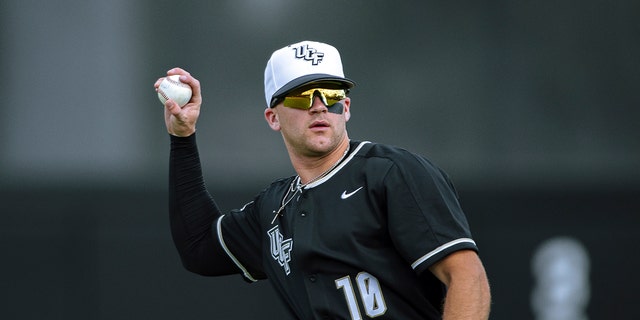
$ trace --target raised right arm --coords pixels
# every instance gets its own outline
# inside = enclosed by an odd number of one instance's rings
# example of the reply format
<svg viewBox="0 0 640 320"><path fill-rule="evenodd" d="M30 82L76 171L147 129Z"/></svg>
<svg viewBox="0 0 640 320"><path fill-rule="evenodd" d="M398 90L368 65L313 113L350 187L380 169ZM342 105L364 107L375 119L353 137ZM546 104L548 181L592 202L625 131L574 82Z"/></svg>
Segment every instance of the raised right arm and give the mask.
<svg viewBox="0 0 640 320"><path fill-rule="evenodd" d="M165 118L167 129L170 134L171 143L169 177L169 207L170 223L173 240L185 268L190 271L202 275L212 276L238 273L239 271L222 248L217 238L217 233L212 224L222 214L207 190L204 181L196 142L195 127L202 101L199 82L187 72L178 68L168 71L168 75L181 74L181 81L189 84L192 88L193 95L188 104L181 108L173 100L168 100L165 104ZM155 83L156 89L162 78Z"/></svg>

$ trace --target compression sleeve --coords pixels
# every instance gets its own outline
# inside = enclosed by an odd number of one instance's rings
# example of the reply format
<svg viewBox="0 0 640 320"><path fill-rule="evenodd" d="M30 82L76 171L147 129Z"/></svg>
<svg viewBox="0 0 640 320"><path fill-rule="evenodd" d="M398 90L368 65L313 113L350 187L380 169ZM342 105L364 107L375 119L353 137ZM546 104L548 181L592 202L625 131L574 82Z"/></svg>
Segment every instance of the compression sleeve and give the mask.
<svg viewBox="0 0 640 320"><path fill-rule="evenodd" d="M217 239L216 230L212 225L222 213L207 190L204 181L197 147L195 134L188 137L178 137L171 135L171 142L169 178L169 206L170 224L173 240L185 268L190 271L198 274L207 276L231 274L240 272L224 251Z"/></svg>

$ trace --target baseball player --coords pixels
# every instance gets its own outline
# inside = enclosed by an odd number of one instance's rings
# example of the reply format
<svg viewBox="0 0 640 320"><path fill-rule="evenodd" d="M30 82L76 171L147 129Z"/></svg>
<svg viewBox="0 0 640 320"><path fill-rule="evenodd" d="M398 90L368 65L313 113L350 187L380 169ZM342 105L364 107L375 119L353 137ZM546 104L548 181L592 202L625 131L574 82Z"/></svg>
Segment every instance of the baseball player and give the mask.
<svg viewBox="0 0 640 320"><path fill-rule="evenodd" d="M447 175L426 158L396 147L365 141L350 140L345 126L350 117L351 100L347 95L355 82L345 77L339 52L332 46L321 42L303 41L275 51L267 63L264 80L266 104L264 115L270 128L281 133L296 175L275 181L240 209L222 213L208 192L203 179L196 141L196 122L202 102L199 81L184 70L177 68L168 71L168 75L179 74L181 80L192 87L193 97L182 109L172 100L165 102L165 121L171 140L169 193L171 229L174 241L186 269L205 276L240 274L249 282L268 279L292 316L299 319L488 319L490 304L490 292L486 275L455 190Z"/></svg>

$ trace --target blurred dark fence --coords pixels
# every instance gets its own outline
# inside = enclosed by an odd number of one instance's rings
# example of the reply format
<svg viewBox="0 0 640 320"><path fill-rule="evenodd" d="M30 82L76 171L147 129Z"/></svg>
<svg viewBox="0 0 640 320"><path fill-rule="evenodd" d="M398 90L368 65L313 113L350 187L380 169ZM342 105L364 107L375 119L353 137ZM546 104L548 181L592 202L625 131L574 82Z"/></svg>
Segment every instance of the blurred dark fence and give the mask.
<svg viewBox="0 0 640 320"><path fill-rule="evenodd" d="M3 257L1 270L2 284L0 317L4 319L277 319L283 318L283 308L275 297L267 281L249 285L238 276L207 278L191 274L182 268L170 238L165 192L128 189L88 188L34 188L26 190L3 190L0 203L3 221L0 225L0 244ZM583 309L591 319L632 319L640 316L634 302L635 292L640 281L637 276L640 260L637 256L637 228L640 224L640 193L638 189L613 190L592 188L581 190L520 189L516 188L473 190L460 186L460 193L491 281L494 299L492 319L534 319L531 302L537 279L532 268L532 261L538 247L546 240L557 237L570 237L581 243L588 253L588 303ZM222 208L238 207L253 194L246 190L236 192L218 190L213 192ZM560 300L568 308L572 308L571 300ZM565 286L557 289L571 290Z"/></svg>

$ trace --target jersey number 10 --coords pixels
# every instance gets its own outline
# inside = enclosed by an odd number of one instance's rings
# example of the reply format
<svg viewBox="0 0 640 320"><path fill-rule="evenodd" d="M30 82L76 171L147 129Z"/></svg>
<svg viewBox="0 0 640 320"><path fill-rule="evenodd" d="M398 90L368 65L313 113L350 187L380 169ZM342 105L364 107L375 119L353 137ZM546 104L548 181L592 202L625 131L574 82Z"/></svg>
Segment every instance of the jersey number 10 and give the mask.
<svg viewBox="0 0 640 320"><path fill-rule="evenodd" d="M387 309L378 279L370 274L365 272L360 272L356 277L356 282L361 299L364 305L364 310L367 316L371 317L371 318L383 315ZM335 281L337 289L342 289L344 293L351 317L354 320L358 320L362 319L356 298L356 294L354 290L350 276L347 276L336 280Z"/></svg>

